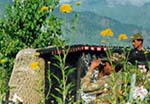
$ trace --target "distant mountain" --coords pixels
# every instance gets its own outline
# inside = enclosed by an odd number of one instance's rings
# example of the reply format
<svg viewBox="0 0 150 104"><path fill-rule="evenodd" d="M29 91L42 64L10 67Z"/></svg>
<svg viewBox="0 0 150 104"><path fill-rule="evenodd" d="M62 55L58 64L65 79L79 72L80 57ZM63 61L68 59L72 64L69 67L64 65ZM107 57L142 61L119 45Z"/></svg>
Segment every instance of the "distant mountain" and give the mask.
<svg viewBox="0 0 150 104"><path fill-rule="evenodd" d="M87 11L93 12L99 15L113 18L114 19L121 22L121 23L132 24L139 26L145 27L150 29L150 24L149 20L150 16L149 9L150 11L150 4L148 0L146 4L146 2L145 0L127 0L125 4L125 0L94 0L83 0L81 3L80 7L75 7L74 10ZM136 4L143 2L145 1L145 4L141 5L142 6L137 6ZM123 2L121 4L121 1ZM73 1L72 4L74 3ZM130 1L130 4L129 2ZM127 3L128 2L128 5Z"/></svg>
<svg viewBox="0 0 150 104"><path fill-rule="evenodd" d="M150 13L148 13L148 10L150 10L150 5L148 4L147 4L140 8L141 7L136 7L128 5L129 6L122 6L108 7L106 4L106 0L82 0L86 2L81 2L81 6L77 8L73 7L76 11L80 10L79 14L80 14L79 18L79 22L77 26L77 30L75 34L74 35L68 34L64 37L66 37L66 39L72 40L72 43L75 44L91 44L95 45L100 44L100 42L101 38L99 32L106 28L110 28L112 29L114 33L114 37L117 37L119 34L124 33L128 35L129 38L130 36L130 35L136 32L142 32L146 38L144 42L145 45L148 46L150 42L149 33L150 35L150 29L148 29L146 28L150 27L149 17L150 19ZM1 0L0 5L0 16L2 16L4 11L5 6L9 3L12 3L12 0ZM77 12L72 12L71 14L67 14L67 15L69 19L73 18L76 13ZM57 8L54 12L55 12L57 16L61 17L64 15L60 15L60 14Z"/></svg>
<svg viewBox="0 0 150 104"><path fill-rule="evenodd" d="M91 44L96 45L100 44L101 37L100 36L100 31L101 31L106 28L110 28L112 29L114 33L114 37L118 37L119 34L125 33L130 39L131 34L138 32L142 32L145 36L146 38L147 36L145 44L148 45L148 41L150 41L149 37L148 39L148 34L150 34L150 30L144 28L131 24L125 24L113 19L112 18L98 15L96 13L90 12L79 12L79 22L77 26L77 31L73 37L74 43ZM69 16L66 18L73 18L75 14L75 12L74 12L70 14L66 14ZM59 14L57 9L55 12L59 17L60 17L64 16ZM67 38L72 38L68 33L66 37Z"/></svg>
<svg viewBox="0 0 150 104"><path fill-rule="evenodd" d="M80 7L76 6L74 6L73 10L80 11L86 11L93 12L101 16L111 17L111 18L116 20L122 23L131 24L132 24L146 28L150 29L150 24L149 20L150 16L149 9L150 11L150 1L148 0L140 0L142 1L136 0L81 0L81 4ZM12 3L12 0L0 0L0 18L3 14L5 6L9 3ZM67 2L74 4L75 1L78 1L76 0L59 0L67 3ZM144 1L144 4L140 6L137 6L137 4L143 3ZM70 1L72 1L73 2L68 2Z"/></svg>
<svg viewBox="0 0 150 104"><path fill-rule="evenodd" d="M5 9L8 4L12 3L12 0L1 0L0 3L0 18L4 15Z"/></svg>

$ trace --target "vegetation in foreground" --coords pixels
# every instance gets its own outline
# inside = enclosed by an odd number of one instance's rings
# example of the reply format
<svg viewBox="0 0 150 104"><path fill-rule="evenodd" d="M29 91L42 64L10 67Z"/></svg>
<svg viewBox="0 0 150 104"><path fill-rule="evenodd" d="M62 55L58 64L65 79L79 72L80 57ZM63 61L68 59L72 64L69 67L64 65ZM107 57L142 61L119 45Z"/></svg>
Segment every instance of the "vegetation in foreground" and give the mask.
<svg viewBox="0 0 150 104"><path fill-rule="evenodd" d="M63 34L73 34L75 30L75 26L77 21L75 14L75 19L69 21L66 19L57 17L53 14L53 10L58 6L60 0L41 0L43 1L35 0L24 0L26 1L19 0L15 0L12 6L7 7L7 13L5 17L0 19L0 89L0 101L4 100L8 90L8 82L10 77L16 54L22 49L27 48L39 48L46 47L52 45L57 47L59 46L64 47L66 44L66 40L63 39ZM120 103L121 104L131 104L135 103L140 104L147 104L150 100L150 87L149 89L150 83L150 75L149 71L145 72L143 66L140 71L136 66L126 66L123 73L120 74L120 76L123 76L121 80L122 82L121 88L118 89L115 82L117 79L114 74L112 78L112 84L111 88L113 93L111 97L105 99L109 99L112 104ZM69 74L71 74L74 70L74 68L68 68L65 63L68 52L68 49L66 49L63 54L64 57L58 56L54 56L59 62L54 64L60 69L63 77L62 79L58 79L58 77L53 75L49 70L49 75L55 77L59 83L60 87L56 88L58 92L62 96L57 96L49 94L54 97L56 102L60 104L71 103L76 104L83 101L80 100L75 102L71 96L66 100L67 95L72 91L73 83L66 83ZM108 26L108 28L101 32L102 37L107 39L102 40L101 44L110 45L112 41L113 34L112 30ZM60 12L64 14L64 17L73 11L73 10L70 4L65 4L60 7ZM125 34L120 34L118 38L120 42L128 39ZM81 2L76 2L76 5L79 6ZM49 78L50 83L54 83L50 80ZM123 46L125 44L123 41ZM107 52L110 53L112 52Z"/></svg>

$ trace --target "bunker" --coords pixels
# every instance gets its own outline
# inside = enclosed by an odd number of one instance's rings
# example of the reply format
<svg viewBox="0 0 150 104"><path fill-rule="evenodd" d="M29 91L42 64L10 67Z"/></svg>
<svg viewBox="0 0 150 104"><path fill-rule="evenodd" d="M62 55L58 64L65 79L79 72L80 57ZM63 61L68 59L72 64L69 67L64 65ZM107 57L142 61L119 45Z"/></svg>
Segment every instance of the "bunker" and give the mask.
<svg viewBox="0 0 150 104"><path fill-rule="evenodd" d="M24 104L37 104L40 102L47 104L50 102L56 103L54 98L49 95L47 99L46 98L50 84L47 79L48 75L48 70L51 70L51 73L61 78L60 71L51 63L55 63L57 61L54 57L54 55L62 54L61 53L63 49L64 48L49 47L45 47L47 48L37 49L24 49L19 52L16 57L15 62L11 76L9 83L10 90L9 93L9 100L11 101L16 99L20 99L23 103ZM109 48L104 46L86 45L74 45L70 46L66 46L65 48L70 47L69 50L66 60L66 64L71 67L75 67L75 71L67 77L69 77L68 83L70 81L75 83L75 86L72 93L70 93L74 96L74 100L76 100L80 99L80 95L78 91L80 87L80 80L85 74L88 69L91 60L98 57L103 58L107 58L106 51ZM51 91L50 93L57 95L55 88L59 85L55 79L51 79L53 83L51 87ZM38 62L38 67L35 69L31 69L31 63ZM116 49L121 51L122 47L117 47L113 46L115 47L111 47L111 49L115 50ZM50 62L51 64L48 63Z"/></svg>

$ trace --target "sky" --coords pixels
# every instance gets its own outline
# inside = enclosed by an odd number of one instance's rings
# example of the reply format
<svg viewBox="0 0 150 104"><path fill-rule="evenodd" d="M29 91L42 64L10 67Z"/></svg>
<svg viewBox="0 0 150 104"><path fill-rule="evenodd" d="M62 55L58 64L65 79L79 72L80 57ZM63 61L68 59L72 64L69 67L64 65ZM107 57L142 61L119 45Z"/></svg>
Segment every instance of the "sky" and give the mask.
<svg viewBox="0 0 150 104"><path fill-rule="evenodd" d="M150 3L150 0L106 0L109 6L110 5L114 5L112 6L117 5L129 5L138 6L138 7L142 6L146 3Z"/></svg>
<svg viewBox="0 0 150 104"><path fill-rule="evenodd" d="M150 24L149 20L150 16L150 0L60 0L60 2L61 4L66 3L71 3L71 1L74 5L74 2L78 1L82 3L81 4L80 7L79 7L75 9L72 9L76 11L76 9L79 11L83 12L86 11L93 12L97 15L107 17L120 22L121 23L126 24L130 24L141 27L142 28L150 30ZM2 4L6 3L5 4L10 2L13 0L0 0L0 16L2 15L1 10L2 12L4 5ZM77 7L76 5L75 7Z"/></svg>
<svg viewBox="0 0 150 104"><path fill-rule="evenodd" d="M61 4L65 3L69 3L77 1L80 1L81 3L81 8L80 6L81 11L88 11L93 12L100 15L100 16L104 16L109 17L123 23L127 24L131 24L136 25L141 27L150 29L150 24L149 20L150 16L149 9L150 11L150 0L60 0L60 1Z"/></svg>
<svg viewBox="0 0 150 104"><path fill-rule="evenodd" d="M150 0L60 0L60 4L67 3L69 3L79 1L81 2L80 10L77 7L78 11L87 11L93 12L101 16L104 16L109 17L123 23L127 24L131 24L139 26L150 29L150 24L149 20L150 16L149 10L150 12ZM11 0L0 0L2 4L5 1L9 2L13 0ZM3 11L2 7L0 7L2 11ZM2 13L0 14L1 16L2 14ZM3 7L3 4L2 5Z"/></svg>
<svg viewBox="0 0 150 104"><path fill-rule="evenodd" d="M142 6L147 3L150 3L150 0L104 0L107 2L108 6L122 5L129 5L138 6L138 7ZM68 3L74 1L81 1L82 3L87 1L88 0L60 0L60 3ZM93 1L94 0L90 0L88 1Z"/></svg>

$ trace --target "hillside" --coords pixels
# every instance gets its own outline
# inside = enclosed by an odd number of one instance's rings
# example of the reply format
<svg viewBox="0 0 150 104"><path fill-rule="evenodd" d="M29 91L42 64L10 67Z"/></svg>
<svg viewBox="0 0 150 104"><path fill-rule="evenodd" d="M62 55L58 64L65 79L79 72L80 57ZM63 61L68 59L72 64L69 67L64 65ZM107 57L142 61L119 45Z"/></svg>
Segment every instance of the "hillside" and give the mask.
<svg viewBox="0 0 150 104"><path fill-rule="evenodd" d="M150 31L141 27L136 26L136 25L129 24L125 24L111 18L98 15L92 12L79 12L79 22L77 26L77 31L73 37L74 43L91 44L100 44L100 37L101 39L99 32L106 28L110 28L112 29L114 33L114 37L116 37L120 34L124 33L128 35L129 38L130 36L130 35L136 32L140 32L144 33L145 36L149 36L148 35L150 32ZM73 18L75 14L75 12L66 15L69 17L66 18ZM57 9L55 12L59 17L60 17L64 16L59 14ZM148 42L150 39L147 38L148 41L145 42L146 45L148 45ZM67 35L66 38L72 38Z"/></svg>
<svg viewBox="0 0 150 104"><path fill-rule="evenodd" d="M100 44L100 40L101 38L99 32L106 28L110 28L112 29L114 33L114 37L117 37L119 34L124 33L128 35L129 38L130 36L130 35L136 32L140 32L144 33L144 36L147 37L144 43L144 44L148 46L150 39L148 34L150 34L150 30L149 30L145 28L141 27L131 24L125 24L124 20L123 19L120 23L118 20L112 19L114 17L109 17L99 14L101 13L96 13L88 11L81 11L83 12L79 12L79 22L77 26L77 30L75 34L73 35L68 34L64 37L67 39L72 40L72 44ZM0 17L3 16L4 8L6 6L5 4L11 3L11 0L2 0L2 2L0 2ZM67 15L69 19L73 18L76 12L74 12L72 13ZM54 11L57 16L61 17L64 15L61 15L57 9ZM86 2L93 5L97 4L98 0L95 0L91 2L92 3Z"/></svg>
<svg viewBox="0 0 150 104"><path fill-rule="evenodd" d="M110 17L114 19L123 23L132 24L144 27L150 29L150 24L149 20L150 16L149 9L150 11L150 1L148 0L82 0L82 5L81 3L80 10L83 11L90 11L103 16ZM79 8L75 8L74 10L79 10ZM73 1L72 4L74 3Z"/></svg>
<svg viewBox="0 0 150 104"><path fill-rule="evenodd" d="M0 19L4 14L5 9L8 4L12 3L12 1L10 0L1 0L0 3Z"/></svg>

